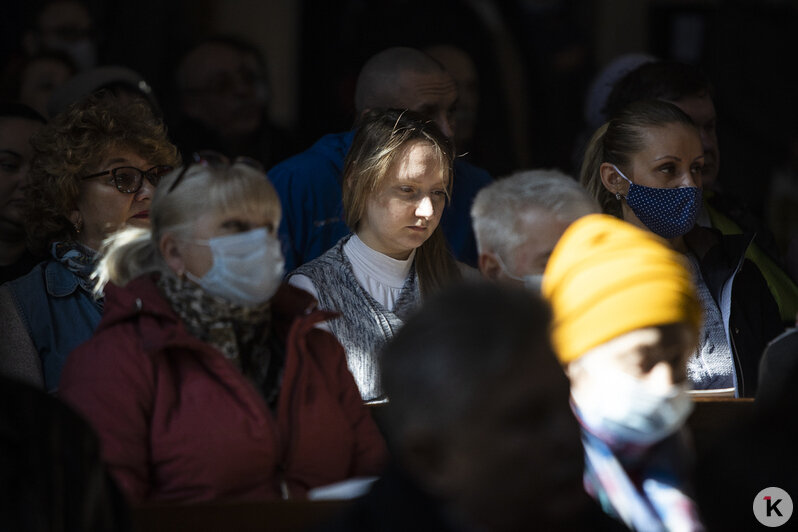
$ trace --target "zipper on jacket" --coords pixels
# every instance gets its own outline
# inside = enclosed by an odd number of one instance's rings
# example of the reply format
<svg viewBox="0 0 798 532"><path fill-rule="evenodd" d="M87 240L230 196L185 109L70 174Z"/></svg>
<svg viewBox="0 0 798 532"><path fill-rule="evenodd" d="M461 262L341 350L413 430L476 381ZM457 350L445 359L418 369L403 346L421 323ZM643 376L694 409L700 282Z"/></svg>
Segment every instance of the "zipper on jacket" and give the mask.
<svg viewBox="0 0 798 532"><path fill-rule="evenodd" d="M293 448L296 432L289 422L289 427L288 434L281 434L284 438L280 463L278 467L278 473L280 481L280 489L282 498L285 500L291 499L291 493L286 480L286 474L291 457L290 452ZM301 374L302 358L301 353L294 356L296 365L292 382L288 383L285 378L285 373L282 384L283 387L290 385L291 389L290 393L284 398L290 402L286 409L289 415L298 420L299 402L296 397L299 392L296 386L296 381ZM289 346L296 331L297 324L293 322L285 339L285 368L288 368L288 358ZM278 401L278 405L273 417L275 428L279 434L279 413L281 405Z"/></svg>
<svg viewBox="0 0 798 532"><path fill-rule="evenodd" d="M736 345L735 338L734 328L732 324L732 314L733 312L731 303L734 286L734 281L742 268L745 261L745 255L755 237L755 233L749 240L738 261L737 265L732 274L730 279L731 285L729 296L728 336L730 340L734 361L737 367L738 385L738 397L744 397L745 391L745 385L743 369L742 365Z"/></svg>
<svg viewBox="0 0 798 532"><path fill-rule="evenodd" d="M724 291L728 283L729 288L728 293L728 318L724 317L724 325L726 326L727 336L729 340L733 358L737 380L737 397L743 397L745 392L745 385L742 365L736 345L735 338L734 329L732 325L732 294L736 278L743 266L746 259L745 254L754 238L755 235L750 237L737 262L736 266L733 270L730 276L721 288L718 306L722 315L724 304Z"/></svg>
<svg viewBox="0 0 798 532"><path fill-rule="evenodd" d="M731 348L736 368L738 380L738 397L744 397L745 389L745 383L742 365L737 350L735 340L735 336L733 333L731 321L731 314L730 312L729 325L730 329L729 336L731 343Z"/></svg>

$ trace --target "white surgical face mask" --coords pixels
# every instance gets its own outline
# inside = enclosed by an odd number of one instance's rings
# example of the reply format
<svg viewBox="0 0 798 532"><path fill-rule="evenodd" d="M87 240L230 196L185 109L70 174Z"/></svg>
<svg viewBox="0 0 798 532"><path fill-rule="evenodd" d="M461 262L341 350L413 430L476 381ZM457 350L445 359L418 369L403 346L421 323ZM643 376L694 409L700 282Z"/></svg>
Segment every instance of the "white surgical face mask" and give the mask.
<svg viewBox="0 0 798 532"><path fill-rule="evenodd" d="M677 431L685 422L692 410L693 404L685 385L673 385L665 391L652 391L645 382L618 370L603 370L593 377L602 380L601 393L583 393L573 390L573 399L579 410L580 417L587 429L610 446L627 444L640 445L649 445L660 441Z"/></svg>
<svg viewBox="0 0 798 532"><path fill-rule="evenodd" d="M187 277L201 286L207 293L224 299L234 304L245 306L256 306L269 300L277 290L281 282L284 271L284 262L279 241L264 227L241 233L216 237L206 240L196 240L195 243L210 246L213 258L213 266L200 279L186 271Z"/></svg>
<svg viewBox="0 0 798 532"><path fill-rule="evenodd" d="M521 277L513 274L508 270L500 256L497 253L495 256L501 268L506 276L522 283L527 290L536 294L540 294L543 278L543 274L528 274Z"/></svg>

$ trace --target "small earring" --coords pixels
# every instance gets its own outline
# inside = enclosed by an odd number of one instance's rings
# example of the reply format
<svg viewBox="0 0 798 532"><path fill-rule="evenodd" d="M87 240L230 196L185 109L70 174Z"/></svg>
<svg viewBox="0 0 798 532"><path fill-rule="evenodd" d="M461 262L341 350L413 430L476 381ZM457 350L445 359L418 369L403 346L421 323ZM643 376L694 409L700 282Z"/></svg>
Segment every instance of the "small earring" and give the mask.
<svg viewBox="0 0 798 532"><path fill-rule="evenodd" d="M74 229L76 233L76 234L80 234L82 228L82 224L81 221L78 221L73 224Z"/></svg>
<svg viewBox="0 0 798 532"><path fill-rule="evenodd" d="M620 193L618 192L616 192L615 196L617 200L619 200L620 201L622 197Z"/></svg>

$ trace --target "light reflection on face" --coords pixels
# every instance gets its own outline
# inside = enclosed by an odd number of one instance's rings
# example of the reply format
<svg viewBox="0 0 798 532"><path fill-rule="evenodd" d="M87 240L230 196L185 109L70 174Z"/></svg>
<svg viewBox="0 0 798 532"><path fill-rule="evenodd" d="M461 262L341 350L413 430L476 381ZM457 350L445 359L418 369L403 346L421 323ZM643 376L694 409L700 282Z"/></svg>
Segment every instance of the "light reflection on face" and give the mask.
<svg viewBox="0 0 798 532"><path fill-rule="evenodd" d="M403 153L395 159L382 182L367 200L365 213L359 224L357 234L364 243L373 249L398 260L406 260L412 251L424 243L438 226L446 200L445 174L434 145L423 141L414 141L405 147Z"/></svg>
<svg viewBox="0 0 798 532"><path fill-rule="evenodd" d="M569 364L568 369L572 389L595 396L613 385L610 376L618 372L628 375L645 383L653 391L666 391L674 384L684 383L687 379L687 361L696 348L697 338L695 333L688 325L682 323L656 327L649 327L632 331L617 337L595 348Z"/></svg>

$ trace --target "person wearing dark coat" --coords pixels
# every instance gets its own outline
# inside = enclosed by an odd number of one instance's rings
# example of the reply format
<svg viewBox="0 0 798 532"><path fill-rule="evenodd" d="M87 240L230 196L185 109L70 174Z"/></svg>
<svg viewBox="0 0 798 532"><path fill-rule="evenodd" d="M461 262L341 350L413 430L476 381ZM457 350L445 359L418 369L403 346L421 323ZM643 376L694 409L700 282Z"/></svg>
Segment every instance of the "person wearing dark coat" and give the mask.
<svg viewBox="0 0 798 532"><path fill-rule="evenodd" d="M404 325L382 352L382 377L389 402L378 411L394 460L382 478L345 513L326 526L328 531L468 531L553 530L557 531L620 530L622 526L603 514L582 487L583 463L578 425L570 409L568 380L557 361L548 338L550 315L547 305L536 295L499 283L480 282L446 288L427 301L422 309Z"/></svg>

